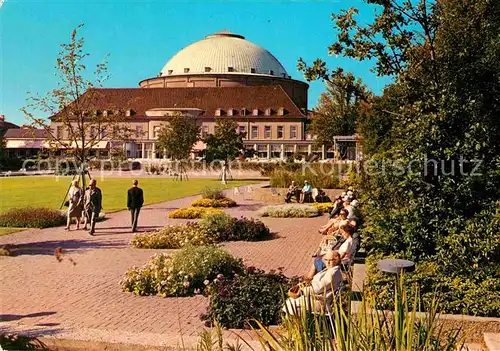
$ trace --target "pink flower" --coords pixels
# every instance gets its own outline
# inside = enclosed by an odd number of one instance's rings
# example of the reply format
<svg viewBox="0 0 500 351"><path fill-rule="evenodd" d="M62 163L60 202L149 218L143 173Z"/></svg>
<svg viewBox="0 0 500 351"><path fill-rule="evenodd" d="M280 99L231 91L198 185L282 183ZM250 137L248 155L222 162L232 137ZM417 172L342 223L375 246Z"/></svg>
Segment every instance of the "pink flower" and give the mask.
<svg viewBox="0 0 500 351"><path fill-rule="evenodd" d="M194 289L194 291L195 294L200 294L201 292L202 291L198 288Z"/></svg>
<svg viewBox="0 0 500 351"><path fill-rule="evenodd" d="M224 276L222 274L218 274L217 277L217 279L221 279L220 280L224 279Z"/></svg>
<svg viewBox="0 0 500 351"><path fill-rule="evenodd" d="M190 286L190 282L189 281L185 281L187 282L184 282L184 287L188 288Z"/></svg>

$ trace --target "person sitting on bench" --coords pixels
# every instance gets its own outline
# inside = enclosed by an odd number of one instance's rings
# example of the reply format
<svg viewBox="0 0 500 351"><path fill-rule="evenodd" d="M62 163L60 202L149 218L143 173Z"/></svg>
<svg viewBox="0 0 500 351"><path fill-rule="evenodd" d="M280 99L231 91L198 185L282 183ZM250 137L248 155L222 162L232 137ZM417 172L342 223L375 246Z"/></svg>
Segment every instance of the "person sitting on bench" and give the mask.
<svg viewBox="0 0 500 351"><path fill-rule="evenodd" d="M307 197L311 197L312 188L310 184L309 184L307 180L304 181L304 186L302 189L300 196L300 203L304 203ZM311 198L310 200L312 200Z"/></svg>
<svg viewBox="0 0 500 351"><path fill-rule="evenodd" d="M299 192L298 188L295 183L295 181L292 181L291 185L288 188L285 199L285 202L288 203L290 202L292 197L295 197L298 203L299 199Z"/></svg>

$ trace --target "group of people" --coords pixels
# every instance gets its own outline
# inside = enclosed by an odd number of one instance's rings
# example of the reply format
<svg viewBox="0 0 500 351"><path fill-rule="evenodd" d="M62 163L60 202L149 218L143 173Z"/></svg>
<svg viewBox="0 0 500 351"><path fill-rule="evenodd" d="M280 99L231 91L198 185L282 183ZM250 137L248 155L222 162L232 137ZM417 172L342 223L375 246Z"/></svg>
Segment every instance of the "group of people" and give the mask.
<svg viewBox="0 0 500 351"><path fill-rule="evenodd" d="M76 229L79 230L82 219L84 224L83 230L89 230L89 235L94 235L96 222L102 209L102 193L101 189L97 187L97 183L96 179L92 179L88 187L84 191L80 186L78 180L73 180L70 188L68 192L68 201L67 224L65 229L69 231L72 219L76 218ZM136 232L140 210L144 202L143 190L138 187L138 180L133 180L133 187L128 190L127 195L127 207L131 213L131 224L132 232Z"/></svg>
<svg viewBox="0 0 500 351"><path fill-rule="evenodd" d="M310 184L306 179L302 188L303 189L299 189L295 181L292 181L290 185L287 190L285 197L285 202L287 203L291 202L291 201L294 196L298 203L302 203L310 201L311 202L315 201L316 202L330 202L330 200L324 191L320 189L316 189L317 194L313 195L314 190Z"/></svg>
<svg viewBox="0 0 500 351"><path fill-rule="evenodd" d="M318 230L324 236L318 248L313 255L313 263L310 270L304 278L306 285L301 289L302 293L296 298L288 298L282 310L289 314L295 314L302 308L317 312L331 307L333 297L338 291L342 284L342 271L348 271L360 244L360 237L357 232L359 221L357 210L359 203L356 199L354 190L350 187L347 192L342 193L335 201L334 207L330 213L328 222ZM316 304L311 307L311 303Z"/></svg>

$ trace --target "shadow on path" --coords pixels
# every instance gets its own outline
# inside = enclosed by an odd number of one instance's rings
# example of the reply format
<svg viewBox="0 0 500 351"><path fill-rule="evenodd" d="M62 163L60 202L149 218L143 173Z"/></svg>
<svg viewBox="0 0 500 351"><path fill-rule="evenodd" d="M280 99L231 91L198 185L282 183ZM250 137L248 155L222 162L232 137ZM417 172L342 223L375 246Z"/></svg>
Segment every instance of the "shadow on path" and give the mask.
<svg viewBox="0 0 500 351"><path fill-rule="evenodd" d="M24 315L6 314L0 314L0 321L4 322L8 321L12 321L19 320L25 318L33 318L47 316L52 315L57 313L55 312L36 312L38 313L33 313Z"/></svg>
<svg viewBox="0 0 500 351"><path fill-rule="evenodd" d="M9 256L32 255L54 255L55 248L61 248L64 253L73 252L77 252L81 250L85 250L101 248L117 248L126 245L123 241L100 241L80 239L72 239L68 240L54 240L50 241L16 244L8 244L3 246L3 249L9 251Z"/></svg>

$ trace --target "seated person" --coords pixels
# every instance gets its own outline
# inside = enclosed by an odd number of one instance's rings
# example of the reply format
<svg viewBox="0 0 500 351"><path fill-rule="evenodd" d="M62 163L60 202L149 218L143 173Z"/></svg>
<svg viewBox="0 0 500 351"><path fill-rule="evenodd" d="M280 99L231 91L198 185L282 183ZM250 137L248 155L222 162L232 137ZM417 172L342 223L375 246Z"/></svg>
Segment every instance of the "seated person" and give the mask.
<svg viewBox="0 0 500 351"><path fill-rule="evenodd" d="M288 298L284 304L283 311L288 314L294 315L302 309L310 310L312 312L317 312L321 311L324 305L328 310L330 309L334 294L340 289L342 282L342 277L340 267L340 256L338 252L330 251L323 256L323 260L325 268L312 276L311 285L303 288L301 288L301 295L297 298ZM315 304L312 307L310 303Z"/></svg>
<svg viewBox="0 0 500 351"><path fill-rule="evenodd" d="M341 223L343 221L347 220L348 216L348 212L346 209L342 209L337 217L329 219L329 221L323 226L319 228L318 232L324 235L333 235L334 232L338 230Z"/></svg>
<svg viewBox="0 0 500 351"><path fill-rule="evenodd" d="M344 210L345 208L348 212L348 218L350 218L354 216L355 214L354 212L355 210L353 206L351 204L352 199L350 197L346 196L343 199L344 203L343 204Z"/></svg>
<svg viewBox="0 0 500 351"><path fill-rule="evenodd" d="M317 189L318 193L315 198L314 201L320 203L332 202L328 196L325 191L319 188Z"/></svg>
<svg viewBox="0 0 500 351"><path fill-rule="evenodd" d="M298 202L299 198L299 192L298 188L295 183L295 181L292 181L291 185L288 188L286 195L285 202L288 203L290 202L292 197L295 197Z"/></svg>
<svg viewBox="0 0 500 351"><path fill-rule="evenodd" d="M343 202L342 197L338 196L336 200L335 198L334 206L332 209L332 210L329 215L329 218L332 218L337 217L341 209L343 209Z"/></svg>
<svg viewBox="0 0 500 351"><path fill-rule="evenodd" d="M342 265L345 270L351 264L352 260L353 244L353 240L352 236L355 232L355 228L351 225L347 225L342 227L341 231L343 236L345 240L339 248L338 251L340 255Z"/></svg>
<svg viewBox="0 0 500 351"><path fill-rule="evenodd" d="M304 203L306 196L310 195L312 191L312 187L311 186L306 179L304 182L304 186L302 189L300 196L300 203Z"/></svg>

